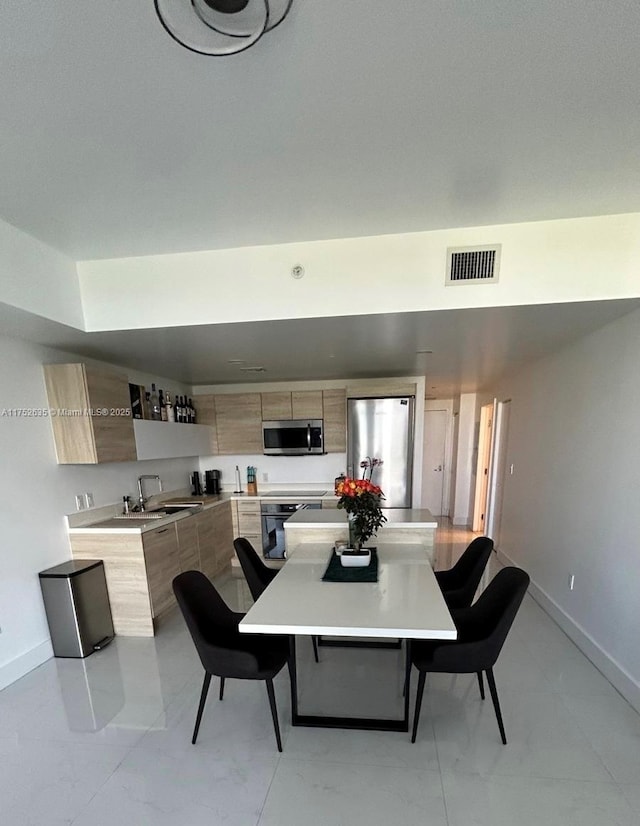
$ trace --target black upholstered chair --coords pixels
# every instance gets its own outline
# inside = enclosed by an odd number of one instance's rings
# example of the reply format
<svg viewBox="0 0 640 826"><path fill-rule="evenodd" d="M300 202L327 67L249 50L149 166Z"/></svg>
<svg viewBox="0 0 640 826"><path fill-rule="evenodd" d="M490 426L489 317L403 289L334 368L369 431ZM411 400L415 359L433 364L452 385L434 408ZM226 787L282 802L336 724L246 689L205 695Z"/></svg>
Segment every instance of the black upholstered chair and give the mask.
<svg viewBox="0 0 640 826"><path fill-rule="evenodd" d="M475 603L469 608L453 611L452 615L458 631L458 639L454 641L412 641L411 654L406 683L408 691L411 664L419 670L419 677L412 735L412 743L416 738L426 675L433 672L456 673L477 673L482 700L485 696L482 671L486 674L503 745L507 742L493 673L493 669L529 584L529 576L521 568L509 567L499 571Z"/></svg>
<svg viewBox="0 0 640 826"><path fill-rule="evenodd" d="M278 571L266 566L250 542L245 537L239 537L234 540L234 547L239 560L252 597L256 601L270 583L277 575ZM316 636L312 636L312 641L315 661L319 662Z"/></svg>
<svg viewBox="0 0 640 826"><path fill-rule="evenodd" d="M270 704L278 751L282 751L273 680L289 659L289 640L285 637L239 633L238 624L244 615L231 610L222 599L213 585L203 573L196 571L186 571L173 579L173 589L205 671L204 678L192 741L196 742L212 675L220 677L220 691L219 700L223 699L225 678L256 680L265 680Z"/></svg>
<svg viewBox="0 0 640 826"><path fill-rule="evenodd" d="M474 539L469 545L455 565L449 570L435 572L435 576L449 609L467 608L471 605L494 546L493 542L490 538L483 536Z"/></svg>
<svg viewBox="0 0 640 826"><path fill-rule="evenodd" d="M273 579L277 576L278 570L267 567L261 559L249 540L243 537L235 538L233 544L240 563L251 594L254 601L256 601Z"/></svg>

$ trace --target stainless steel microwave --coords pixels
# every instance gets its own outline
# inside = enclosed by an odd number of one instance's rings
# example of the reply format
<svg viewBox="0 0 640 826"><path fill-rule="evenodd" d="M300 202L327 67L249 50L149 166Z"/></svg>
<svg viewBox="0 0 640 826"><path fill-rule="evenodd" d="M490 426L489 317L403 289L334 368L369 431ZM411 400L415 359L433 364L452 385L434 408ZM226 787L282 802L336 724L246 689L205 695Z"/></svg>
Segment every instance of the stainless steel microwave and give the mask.
<svg viewBox="0 0 640 826"><path fill-rule="evenodd" d="M310 420L292 420L262 421L263 443L263 453L267 455L311 455L324 453L323 426L323 419L314 419Z"/></svg>

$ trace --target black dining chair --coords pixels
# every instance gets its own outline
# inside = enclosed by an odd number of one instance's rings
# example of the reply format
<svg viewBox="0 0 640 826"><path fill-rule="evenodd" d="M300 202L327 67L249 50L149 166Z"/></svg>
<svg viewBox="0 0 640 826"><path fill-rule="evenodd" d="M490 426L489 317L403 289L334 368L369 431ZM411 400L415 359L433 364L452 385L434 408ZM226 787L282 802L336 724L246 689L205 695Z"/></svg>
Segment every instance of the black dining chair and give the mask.
<svg viewBox="0 0 640 826"><path fill-rule="evenodd" d="M434 572L448 607L451 609L466 608L471 605L494 546L493 540L485 536L474 538L455 565L449 570Z"/></svg>
<svg viewBox="0 0 640 826"><path fill-rule="evenodd" d="M482 700L485 696L482 671L486 674L503 745L507 743L493 671L494 666L531 580L526 572L516 567L508 567L499 571L475 603L469 608L451 611L458 633L456 641L412 641L406 676L406 688L408 692L412 664L419 670L419 677L411 742L415 743L425 683L427 673L476 673Z"/></svg>
<svg viewBox="0 0 640 826"><path fill-rule="evenodd" d="M220 691L219 700L223 699L225 679L265 680L270 704L278 751L282 752L282 747L274 692L273 679L289 661L289 639L285 637L240 633L238 625L244 614L232 611L221 598L214 586L204 574L198 571L187 571L175 577L172 584L175 595L198 653L205 672L193 735L192 744L196 742L212 675L220 677Z"/></svg>
<svg viewBox="0 0 640 826"><path fill-rule="evenodd" d="M267 567L257 553L251 542L244 537L239 537L234 540L233 544L254 602L258 599L266 588L277 575L278 570ZM317 642L316 637L312 635L312 641L315 661L319 662Z"/></svg>

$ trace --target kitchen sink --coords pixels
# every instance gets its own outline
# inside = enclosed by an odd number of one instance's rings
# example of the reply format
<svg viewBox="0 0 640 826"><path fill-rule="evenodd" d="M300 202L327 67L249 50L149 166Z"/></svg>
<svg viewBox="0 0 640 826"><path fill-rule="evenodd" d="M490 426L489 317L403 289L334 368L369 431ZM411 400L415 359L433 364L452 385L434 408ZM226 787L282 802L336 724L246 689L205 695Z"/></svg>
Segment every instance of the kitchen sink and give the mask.
<svg viewBox="0 0 640 826"><path fill-rule="evenodd" d="M183 512L193 512L200 509L201 505L181 505L179 506L167 506L150 509L143 511L138 511L116 515L114 519L134 520L157 519Z"/></svg>
<svg viewBox="0 0 640 826"><path fill-rule="evenodd" d="M160 513L168 515L172 515L184 511L188 511L193 509L189 506L165 506L148 510L146 513Z"/></svg>

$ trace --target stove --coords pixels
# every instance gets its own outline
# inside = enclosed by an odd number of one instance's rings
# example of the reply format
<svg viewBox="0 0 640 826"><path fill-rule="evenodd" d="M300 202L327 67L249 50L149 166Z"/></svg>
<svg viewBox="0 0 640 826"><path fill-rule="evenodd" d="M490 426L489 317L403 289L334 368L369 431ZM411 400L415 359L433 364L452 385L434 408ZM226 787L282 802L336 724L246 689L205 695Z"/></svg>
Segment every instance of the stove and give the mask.
<svg viewBox="0 0 640 826"><path fill-rule="evenodd" d="M306 490L282 490L280 491L272 491L260 494L261 497L284 498L291 498L300 497L304 498L315 497L320 497L326 494L328 491Z"/></svg>

